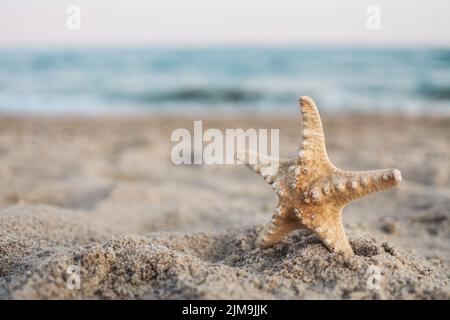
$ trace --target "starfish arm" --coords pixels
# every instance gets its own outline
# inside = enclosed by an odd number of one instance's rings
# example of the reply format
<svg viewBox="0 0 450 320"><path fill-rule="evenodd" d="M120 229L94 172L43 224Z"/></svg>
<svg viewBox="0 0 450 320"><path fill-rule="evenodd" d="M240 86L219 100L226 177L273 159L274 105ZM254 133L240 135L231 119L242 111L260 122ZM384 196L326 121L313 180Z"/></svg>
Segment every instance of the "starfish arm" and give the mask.
<svg viewBox="0 0 450 320"><path fill-rule="evenodd" d="M333 185L335 192L335 197L338 203L345 204L355 199L358 199L371 194L389 189L399 184L402 179L400 171L396 169L385 169L365 171L355 172L338 170L333 179Z"/></svg>
<svg viewBox="0 0 450 320"><path fill-rule="evenodd" d="M299 100L302 115L303 125L303 135L302 133L303 140L299 148L298 157L300 161L307 165L321 166L325 166L330 163L327 154L326 150L324 134L320 117L316 106L313 100L310 97L304 96Z"/></svg>
<svg viewBox="0 0 450 320"><path fill-rule="evenodd" d="M263 229L260 233L256 241L256 245L263 248L268 248L279 242L291 232L302 227L298 220L294 218L290 215L290 208L279 204L275 210L275 214L272 216L272 220L267 224L265 225Z"/></svg>
<svg viewBox="0 0 450 320"><path fill-rule="evenodd" d="M316 234L324 243L329 250L333 252L340 252L350 256L354 254L344 230L342 222L342 206L331 206L319 207L315 209L314 219L307 220L303 219L304 224Z"/></svg>
<svg viewBox="0 0 450 320"><path fill-rule="evenodd" d="M281 160L277 158L268 156L251 151L245 150L241 150L236 153L235 158L260 175L270 184L274 182L277 177L279 172L280 166L286 163L286 160Z"/></svg>

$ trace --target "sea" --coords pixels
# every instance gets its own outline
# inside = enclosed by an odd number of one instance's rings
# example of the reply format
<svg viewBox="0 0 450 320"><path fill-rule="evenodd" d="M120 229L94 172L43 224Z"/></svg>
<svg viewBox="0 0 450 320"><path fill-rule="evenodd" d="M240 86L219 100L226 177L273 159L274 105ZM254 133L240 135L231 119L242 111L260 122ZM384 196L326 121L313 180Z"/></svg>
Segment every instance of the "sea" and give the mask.
<svg viewBox="0 0 450 320"><path fill-rule="evenodd" d="M325 47L265 48L261 47L221 48L140 48L0 49L0 114L37 114L54 115L77 114L121 114L155 112L170 113L235 113L244 112L289 113L297 112L298 98L303 95L312 96L321 111L333 114L342 112L365 113L392 112L414 114L450 114L450 49L438 48L342 48Z"/></svg>

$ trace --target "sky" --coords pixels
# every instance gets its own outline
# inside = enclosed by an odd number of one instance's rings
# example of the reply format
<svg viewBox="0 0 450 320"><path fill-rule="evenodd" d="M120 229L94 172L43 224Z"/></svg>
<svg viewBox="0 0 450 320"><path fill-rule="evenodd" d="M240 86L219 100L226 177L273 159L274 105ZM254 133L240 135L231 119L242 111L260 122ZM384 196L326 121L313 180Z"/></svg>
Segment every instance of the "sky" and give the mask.
<svg viewBox="0 0 450 320"><path fill-rule="evenodd" d="M61 47L74 46L78 47L119 46L129 45L134 46L270 46L335 45L392 46L450 46L450 0L409 1L405 0L317 0L311 1L287 0L84 0L0 0L0 47L43 47L52 46ZM69 15L66 11L70 4L80 7L80 30L69 30L66 23ZM370 5L376 5L380 10L380 29L369 29L366 24L370 15L366 11Z"/></svg>

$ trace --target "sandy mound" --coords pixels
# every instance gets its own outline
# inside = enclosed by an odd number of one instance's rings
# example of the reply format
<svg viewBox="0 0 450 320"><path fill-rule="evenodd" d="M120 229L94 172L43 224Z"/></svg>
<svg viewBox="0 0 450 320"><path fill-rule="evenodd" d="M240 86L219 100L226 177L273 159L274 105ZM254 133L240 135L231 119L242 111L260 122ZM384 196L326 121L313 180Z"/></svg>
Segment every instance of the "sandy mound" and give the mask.
<svg viewBox="0 0 450 320"><path fill-rule="evenodd" d="M224 233L207 234L201 233L178 235L169 233L151 234L144 236L122 236L96 244L92 242L102 240L95 225L80 217L68 219L69 212L59 212L49 207L34 208L26 206L14 206L0 213L2 225L7 226L9 231L0 242L2 271L1 298L113 298L190 299L251 299L255 298L308 299L320 298L349 299L428 299L432 298L445 299L450 298L448 282L441 279L448 277L449 271L442 261L425 259L413 253L400 251L386 242L381 243L355 230L349 230L351 242L357 256L349 258L328 252L316 237L305 230L296 232L274 248L263 250L254 247L256 228L234 229ZM69 290L66 283L69 276L67 270L70 265L80 266L81 290ZM380 267L380 278L369 284L374 266ZM20 232L15 228L20 220Z"/></svg>

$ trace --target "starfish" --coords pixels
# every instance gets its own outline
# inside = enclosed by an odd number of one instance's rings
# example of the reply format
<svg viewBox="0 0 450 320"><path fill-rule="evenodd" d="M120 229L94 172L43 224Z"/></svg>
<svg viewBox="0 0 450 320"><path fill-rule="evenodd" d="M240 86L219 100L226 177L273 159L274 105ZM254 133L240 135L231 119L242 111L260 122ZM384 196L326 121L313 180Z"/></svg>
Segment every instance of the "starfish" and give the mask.
<svg viewBox="0 0 450 320"><path fill-rule="evenodd" d="M366 171L345 171L337 168L330 161L326 151L325 140L321 120L314 102L310 97L305 96L300 98L300 105L303 121L303 140L299 148L298 155L295 159L287 160L282 160L246 150L239 151L235 157L264 178L273 188L278 196L278 203L271 221L263 229L256 240L256 244L264 249L279 242L287 235L296 229L307 228L316 234L331 252L340 252L346 255L354 255L353 251L344 230L342 219L342 209L353 200L394 187L401 181L401 172L396 169L386 169ZM257 158L259 161L250 161Z"/></svg>

